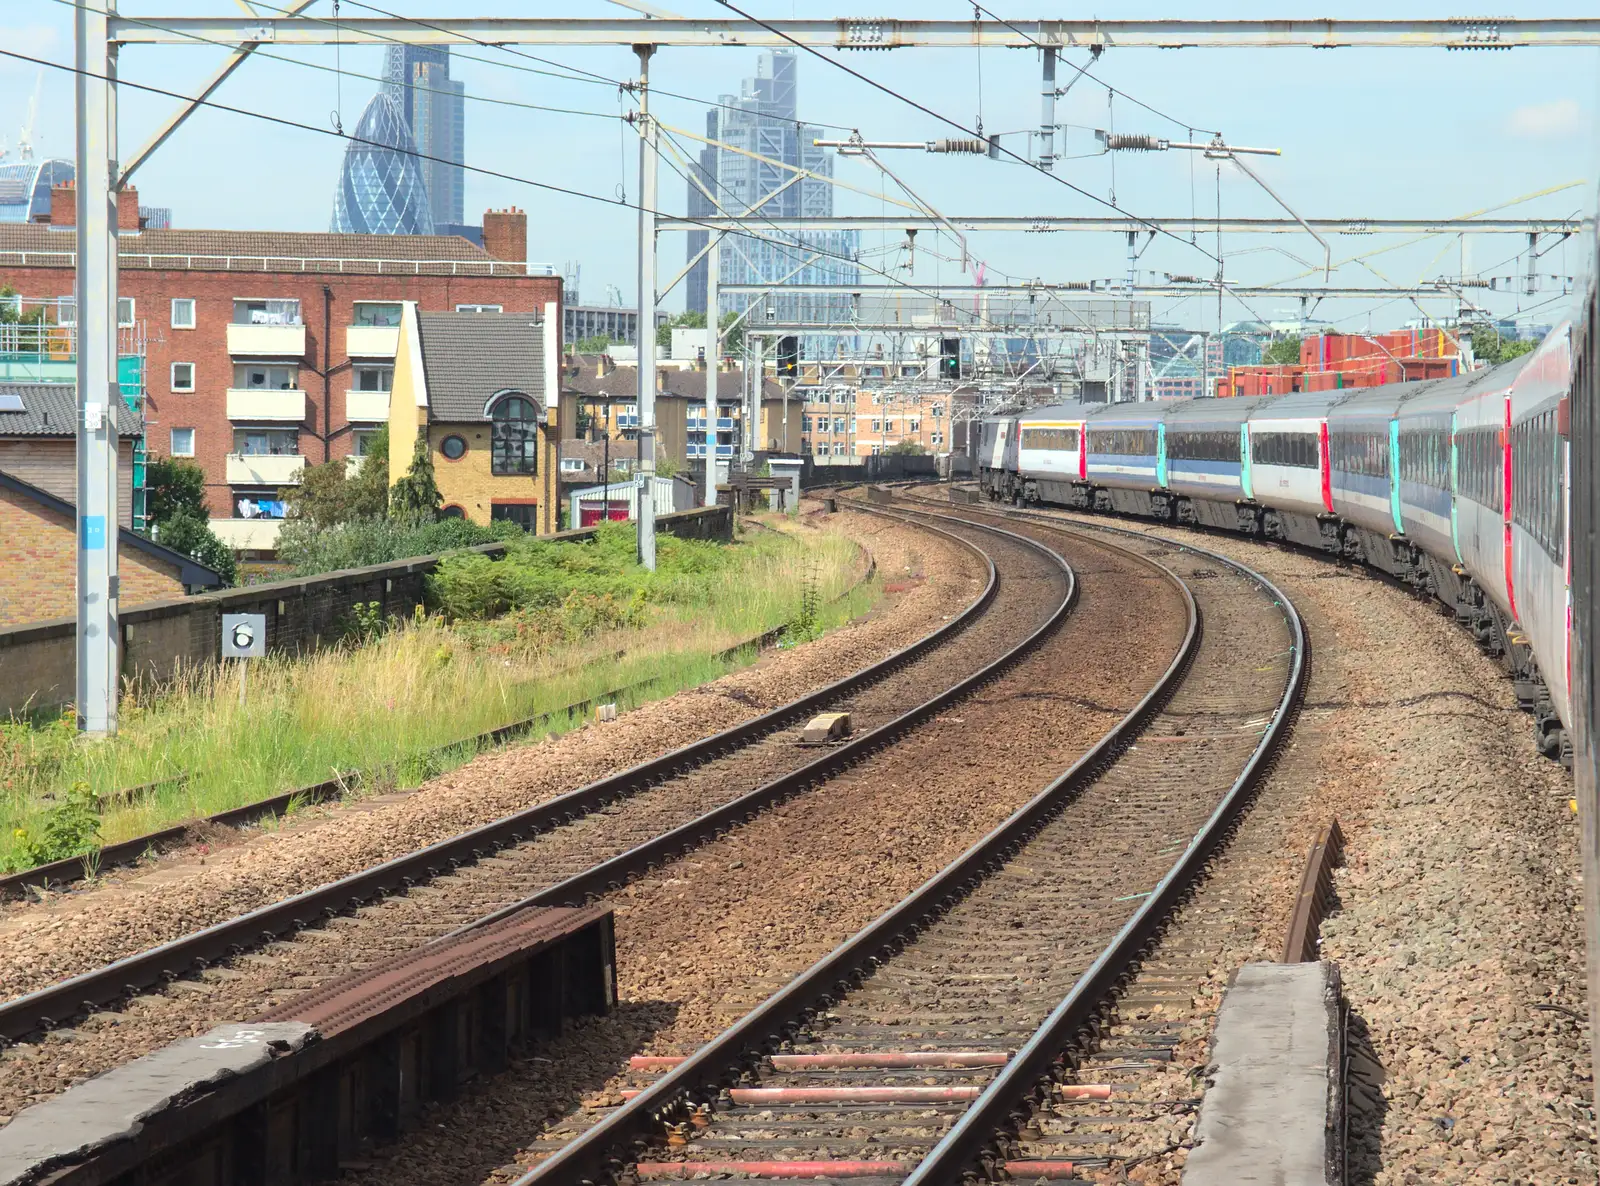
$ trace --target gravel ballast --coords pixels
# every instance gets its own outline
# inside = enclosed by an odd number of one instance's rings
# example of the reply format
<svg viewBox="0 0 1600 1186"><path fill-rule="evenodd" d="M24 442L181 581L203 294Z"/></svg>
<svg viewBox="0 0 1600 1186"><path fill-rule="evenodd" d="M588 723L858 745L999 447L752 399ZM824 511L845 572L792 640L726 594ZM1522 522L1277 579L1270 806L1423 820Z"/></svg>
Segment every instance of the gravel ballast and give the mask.
<svg viewBox="0 0 1600 1186"><path fill-rule="evenodd" d="M1336 873L1338 911L1323 924L1322 958L1338 961L1351 1016L1350 1182L1390 1186L1443 1182L1544 1184L1596 1182L1576 816L1570 811L1571 776L1534 750L1530 718L1517 708L1511 683L1439 607L1355 568L1270 545L1164 527L1159 533L1237 558L1277 582L1302 612L1312 641L1312 685L1290 746L1189 917L1231 917L1230 932L1196 1000L1217 1000L1233 968L1246 960L1278 960L1307 851L1320 827L1336 815L1346 836L1346 865ZM1206 1059L1210 1009L1172 1068L1171 1099L1183 1098ZM1178 1183L1182 1153L1141 1163L1126 1180ZM1146 1145L1165 1146L1169 1134L1157 1133Z"/></svg>
<svg viewBox="0 0 1600 1186"><path fill-rule="evenodd" d="M895 590L875 612L802 648L767 654L759 663L692 690L644 705L604 725L593 723L544 742L485 755L409 794L386 796L307 813L308 818L275 832L247 831L245 840L207 851L190 851L141 872L31 904L12 904L0 924L0 995L14 996L438 841L758 715L910 644L955 614L980 593L985 579L981 562L960 546L913 527L866 515L842 513L823 522L872 551L885 584Z"/></svg>

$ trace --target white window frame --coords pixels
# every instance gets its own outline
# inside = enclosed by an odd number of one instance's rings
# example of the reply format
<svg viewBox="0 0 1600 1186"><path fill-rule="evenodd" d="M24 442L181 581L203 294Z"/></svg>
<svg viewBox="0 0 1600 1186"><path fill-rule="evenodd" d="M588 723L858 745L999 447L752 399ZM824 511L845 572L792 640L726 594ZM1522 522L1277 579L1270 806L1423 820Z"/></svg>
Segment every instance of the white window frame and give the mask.
<svg viewBox="0 0 1600 1186"><path fill-rule="evenodd" d="M171 390L176 393L193 393L196 389L196 363L188 361L175 361L170 364L169 377L169 385ZM188 386L180 385L177 376L178 367L188 367Z"/></svg>
<svg viewBox="0 0 1600 1186"><path fill-rule="evenodd" d="M561 458L559 464L560 472L567 473L581 473L587 467L583 458L569 457Z"/></svg>
<svg viewBox="0 0 1600 1186"><path fill-rule="evenodd" d="M233 386L235 390L267 391L288 390L300 390L298 375L299 361L266 363L234 363ZM261 370L267 374L268 382L259 386L252 386L247 381L241 382L241 376L253 368ZM282 372L288 375L291 381L288 387L274 385L271 381L272 372Z"/></svg>
<svg viewBox="0 0 1600 1186"><path fill-rule="evenodd" d="M57 324L61 326L76 326L78 321L77 314L76 297L70 294L57 299Z"/></svg>
<svg viewBox="0 0 1600 1186"><path fill-rule="evenodd" d="M398 326L400 317L403 313L403 303L395 301L365 300L353 301L353 324L357 326L374 326L378 323L361 321L360 311L363 306L376 306L391 307L397 310L394 326ZM392 326L381 326L388 329Z"/></svg>
<svg viewBox="0 0 1600 1186"><path fill-rule="evenodd" d="M378 435L381 429L353 429L352 434L352 456L363 459L367 454L367 448Z"/></svg>
<svg viewBox="0 0 1600 1186"><path fill-rule="evenodd" d="M172 298L170 324L172 329L192 330L196 328L197 322L197 306L195 298ZM186 322L179 320L179 306L187 306L188 317Z"/></svg>
<svg viewBox="0 0 1600 1186"><path fill-rule="evenodd" d="M196 433L194 428L173 427L170 431L169 443L170 447L170 456L177 457L195 457ZM188 433L188 451L181 451L178 447L178 437L180 433Z"/></svg>
<svg viewBox="0 0 1600 1186"><path fill-rule="evenodd" d="M454 307L456 312L488 313L500 313L504 311L501 304L458 304Z"/></svg>
<svg viewBox="0 0 1600 1186"><path fill-rule="evenodd" d="M373 364L362 363L352 365L352 390L371 393L384 393L392 391L393 385L394 364L390 363L380 364ZM388 384L380 388L367 388L360 385L361 373L368 371L387 372Z"/></svg>
<svg viewBox="0 0 1600 1186"><path fill-rule="evenodd" d="M117 300L117 320L118 328L128 328L136 325L136 303L134 298L119 296ZM123 314L124 305L126 305L127 317L124 321Z"/></svg>

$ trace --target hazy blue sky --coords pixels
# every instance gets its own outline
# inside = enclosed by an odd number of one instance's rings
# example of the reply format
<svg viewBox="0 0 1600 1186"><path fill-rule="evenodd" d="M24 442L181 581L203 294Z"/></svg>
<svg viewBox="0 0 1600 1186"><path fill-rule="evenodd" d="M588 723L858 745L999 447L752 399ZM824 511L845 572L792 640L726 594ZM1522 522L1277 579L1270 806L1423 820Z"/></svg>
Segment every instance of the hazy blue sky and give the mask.
<svg viewBox="0 0 1600 1186"><path fill-rule="evenodd" d="M1302 215L1329 216L1460 216L1572 181L1583 185L1506 209L1506 214L1563 215L1593 206L1596 58L1593 50L1452 53L1441 50L1112 51L1092 74L1182 122L1176 126L1082 79L1058 109L1067 155L1094 153L1094 127L1186 138L1186 126L1219 129L1234 143L1282 147L1282 159L1257 158L1256 168ZM636 198L636 140L617 119L619 96L613 83L578 83L511 67L545 68L500 50L460 50L452 71L467 85L467 163L608 198ZM337 139L209 110L194 117L137 176L142 202L170 206L179 226L326 230L343 145ZM1038 123L1039 55L1034 51L903 51L841 55L841 61L955 119L1006 133ZM558 196L525 184L468 173L467 218L489 207L520 206L530 211L530 256L537 261L581 263L583 298L598 303L608 283L634 297L634 213L609 202ZM899 153L890 162L921 195L947 214L1088 214L1106 207L1016 163ZM275 50L295 63L255 56L216 96L219 101L327 128L336 109L353 128L377 83L295 64L334 65L335 50ZM1176 152L1068 160L1058 174L1103 199L1114 191L1118 205L1143 217L1215 212L1218 186L1215 164ZM952 129L802 53L799 102L803 119L855 128L871 139L931 139ZM1126 249L1120 236L984 235L969 244L990 275L1063 280L1123 275ZM755 49L662 50L652 67L656 86L708 100L733 91L755 70ZM60 62L72 61L71 8L60 0L0 0L0 45ZM1242 283L1283 280L1321 255L1312 239L1299 236L1225 240L1228 279ZM127 49L122 77L186 93L210 71L220 48ZM626 15L600 0L543 3L377 0L406 15ZM1460 272L1462 244L1436 237L1370 258L1370 268L1400 284ZM72 155L72 76L46 69L34 141L40 155ZM0 58L0 139L12 146L39 71L30 65ZM1321 312L1351 329L1394 326L1418 315L1409 302L1326 303ZM129 154L161 119L173 101L128 90L122 100L122 144ZM544 51L525 51L617 81L637 74L628 50ZM1214 261L1189 244L1159 238L1142 257L1144 270L1211 275ZM1511 275L1524 244L1515 237L1479 236L1467 245L1469 269ZM1221 179L1222 213L1272 215L1278 209L1255 185L1225 166ZM231 0L126 0L123 11L132 16L238 13ZM1218 5L1210 17L1328 16L1326 0ZM1389 4L1342 5L1336 16L1449 17L1461 5L1415 0L1399 9ZM740 4L761 17L838 16L839 4L748 0ZM1215 301L1158 301L1157 316L1199 326L1216 324ZM658 111L669 126L703 131L703 106L659 97ZM966 4L927 0L892 6L905 15L971 17ZM918 253L916 280L962 282L959 265ZM383 51L363 47L338 54L345 72L376 76ZM886 213L878 199L840 191L835 206L840 213ZM656 0L685 16L729 15L713 0ZM1538 264L1541 272L1576 272L1580 252L1558 246ZM837 175L871 191L882 187L875 169L847 159ZM1400 241L1334 238L1335 261ZM684 183L663 168L661 208L682 210ZM1004 18L1028 18L1060 6L985 2ZM1511 315L1550 298L1486 296L1492 310ZM477 101L473 97L587 110L599 117L557 114ZM1547 0L1539 15L1593 15L1593 3ZM1381 284L1366 264L1348 262L1335 275L1348 284ZM683 260L682 236L662 236L663 269ZM1251 305L1263 317L1288 315L1293 301L1265 299ZM1172 9L1145 5L1119 16L1173 15ZM1540 318L1564 308L1559 301L1531 311ZM332 0L321 0L310 12L330 17ZM1250 314L1230 301L1226 321ZM904 260L874 254L884 267ZM1024 136L1004 141L1024 152Z"/></svg>

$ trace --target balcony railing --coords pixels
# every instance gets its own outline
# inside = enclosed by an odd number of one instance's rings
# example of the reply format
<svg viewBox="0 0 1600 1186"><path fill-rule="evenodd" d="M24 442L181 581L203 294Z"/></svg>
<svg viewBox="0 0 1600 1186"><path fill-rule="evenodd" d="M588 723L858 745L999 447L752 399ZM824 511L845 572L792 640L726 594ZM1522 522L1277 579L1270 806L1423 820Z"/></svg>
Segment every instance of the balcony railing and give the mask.
<svg viewBox="0 0 1600 1186"><path fill-rule="evenodd" d="M303 324L293 325L246 324L230 323L227 327L227 344L229 353L236 356L302 358L306 351L306 330Z"/></svg>
<svg viewBox="0 0 1600 1186"><path fill-rule="evenodd" d="M397 352L399 326L352 325L347 328L346 355L355 358L393 358Z"/></svg>
<svg viewBox="0 0 1600 1186"><path fill-rule="evenodd" d="M296 389L234 389L227 390L226 406L228 418L233 421L302 423L306 416L306 392Z"/></svg>
<svg viewBox="0 0 1600 1186"><path fill-rule="evenodd" d="M231 484L270 486L299 485L301 471L305 467L306 457L298 454L234 454L226 456L226 481Z"/></svg>
<svg viewBox="0 0 1600 1186"><path fill-rule="evenodd" d="M210 519L209 525L216 536L228 547L235 550L276 550L283 520L267 518L232 518L228 519Z"/></svg>
<svg viewBox="0 0 1600 1186"><path fill-rule="evenodd" d="M381 392L350 390L346 396L346 414L349 421L372 422L384 422L388 420L390 411L390 392Z"/></svg>

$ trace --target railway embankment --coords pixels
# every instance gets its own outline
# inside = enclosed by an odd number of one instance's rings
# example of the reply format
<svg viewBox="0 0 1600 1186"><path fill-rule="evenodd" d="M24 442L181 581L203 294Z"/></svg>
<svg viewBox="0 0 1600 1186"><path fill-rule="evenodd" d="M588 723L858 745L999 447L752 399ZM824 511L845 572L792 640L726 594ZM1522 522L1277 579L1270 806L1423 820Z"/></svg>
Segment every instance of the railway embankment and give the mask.
<svg viewBox="0 0 1600 1186"><path fill-rule="evenodd" d="M1598 1172L1591 1093L1577 825L1568 772L1535 751L1510 681L1440 609L1358 569L1295 550L1163 527L1159 533L1240 559L1276 581L1301 609L1311 641L1312 681L1294 738L1191 911L1232 920L1203 950L1192 988L1194 1026L1166 1074L1169 1095L1183 1099L1207 1064L1211 1013L1233 969L1250 960L1278 960L1306 853L1321 827L1336 816L1345 835L1345 863L1335 872L1336 907L1322 926L1321 958L1338 962L1349 1014L1349 1181L1391 1186L1418 1181L1593 1182ZM1180 1138L1131 1151L1149 1161L1138 1181L1177 1183L1191 1130L1184 1124Z"/></svg>

